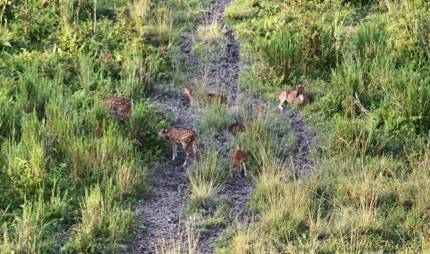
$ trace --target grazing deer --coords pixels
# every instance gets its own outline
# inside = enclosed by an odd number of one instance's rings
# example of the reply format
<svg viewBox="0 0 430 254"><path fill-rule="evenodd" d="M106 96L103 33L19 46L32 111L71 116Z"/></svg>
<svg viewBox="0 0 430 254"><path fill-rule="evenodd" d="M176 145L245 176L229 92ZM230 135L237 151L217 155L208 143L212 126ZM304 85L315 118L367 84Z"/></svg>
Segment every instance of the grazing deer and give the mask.
<svg viewBox="0 0 430 254"><path fill-rule="evenodd" d="M242 147L238 145L235 150L231 153L230 158L230 170L232 170L236 168L239 168L240 172L243 170L244 172L245 177L246 175L246 167L245 163L247 159L247 155L246 151L242 149Z"/></svg>
<svg viewBox="0 0 430 254"><path fill-rule="evenodd" d="M103 98L102 103L106 106L107 106L109 113L110 113L117 116L122 120L125 122L127 122L129 118L131 111L132 105L130 100L124 98L118 97L108 97L104 99Z"/></svg>
<svg viewBox="0 0 430 254"><path fill-rule="evenodd" d="M175 160L177 153L177 143L181 144L185 153L186 158L183 165L184 167L187 163L188 158L189 160L190 148L192 149L193 156L196 156L198 151L197 146L197 134L193 130L185 128L177 127L172 127L169 131L163 130L165 129L161 130L157 135L159 139L164 139L170 141L172 146L173 153L172 160Z"/></svg>
<svg viewBox="0 0 430 254"><path fill-rule="evenodd" d="M234 123L229 126L228 127L228 131L234 136L236 136L239 132L243 132L245 131L245 127L241 122L238 122Z"/></svg>
<svg viewBox="0 0 430 254"><path fill-rule="evenodd" d="M207 93L206 95L206 99L210 101L222 104L227 103L227 97L223 95L212 93ZM197 95L196 97L193 93L193 89L190 87L185 87L184 89L184 93L188 98L191 104L197 101Z"/></svg>
<svg viewBox="0 0 430 254"><path fill-rule="evenodd" d="M308 96L305 90L305 88L303 84L302 84L295 89L293 89L281 92L278 98L280 102L278 106L278 107L282 112L283 108L282 104L286 101L289 103L295 104L302 105L308 101Z"/></svg>

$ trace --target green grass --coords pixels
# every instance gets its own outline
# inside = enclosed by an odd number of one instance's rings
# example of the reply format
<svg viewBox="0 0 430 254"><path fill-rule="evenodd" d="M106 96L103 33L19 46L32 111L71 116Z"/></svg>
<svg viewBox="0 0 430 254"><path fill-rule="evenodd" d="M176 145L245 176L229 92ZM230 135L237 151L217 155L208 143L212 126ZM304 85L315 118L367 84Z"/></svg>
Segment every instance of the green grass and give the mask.
<svg viewBox="0 0 430 254"><path fill-rule="evenodd" d="M227 107L225 105L217 103L213 103L215 104L210 104L202 108L202 112L198 115L197 120L197 129L200 134L200 138L206 143L210 144L212 139L216 137L226 130L231 120L229 114Z"/></svg>
<svg viewBox="0 0 430 254"><path fill-rule="evenodd" d="M226 46L226 42L224 36L222 28L216 21L211 22L213 23L198 26L193 38L193 43L192 50L193 54L200 58L201 62L207 65L214 63L223 55L219 53L224 51Z"/></svg>
<svg viewBox="0 0 430 254"><path fill-rule="evenodd" d="M428 180L429 106L428 91L429 50L428 45L429 5L421 1L344 2L340 1L323 2L309 1L284 2L235 0L225 13L228 21L242 41L242 61L246 64L241 76L241 84L250 92L274 100L280 91L305 79L314 98L312 103L300 109L317 133L313 154L315 170L311 178L293 179L278 174L279 170L288 171L288 164L273 163L273 152L266 153L270 163L259 163L257 186L249 205L259 220L252 224L236 228L232 227L219 250L220 253L334 253L391 252L412 253L429 251L427 223L430 219L425 209L428 205L427 188L420 186ZM260 134L268 143L274 142ZM245 141L250 141L253 137L245 137Z"/></svg>
<svg viewBox="0 0 430 254"><path fill-rule="evenodd" d="M249 153L248 167L257 184L248 206L257 220L249 225L229 225L228 206L218 195L218 190L228 178L227 163L213 147L213 139L224 134L234 115L225 105L202 103L202 111L198 113L197 129L206 150L190 170L191 191L189 209L194 224L186 231L188 247L181 241L165 241L158 253L195 253L195 234L222 225L229 227L217 244L218 253L349 253L378 252L429 253L429 173L430 166L429 137L430 124L429 79L430 69L429 4L422 0L382 1L275 1L234 0L226 11L227 22L241 41L242 61L241 85L251 93L273 100L281 91L305 80L314 101L299 109L317 133L313 151L315 170L311 177L298 179L292 177L289 164L293 140L287 119L270 110L243 117L248 130L237 137L228 137L228 150L241 143ZM162 153L162 146L155 138L155 132L168 125L147 98L158 85L172 81L174 86L190 85L189 75L182 64L179 43L185 31L191 29L211 1L183 0L48 1L44 6L41 0L1 2L0 10L0 253L31 253L64 252L71 253L120 252L131 239L135 223L130 207L136 198L151 194L147 169ZM208 64L217 60L218 52L226 47L220 24L198 26L192 51ZM134 107L129 122L125 125L109 114L99 101L112 94L132 99ZM212 207L213 214L204 214Z"/></svg>
<svg viewBox="0 0 430 254"><path fill-rule="evenodd" d="M128 1L123 0L107 1L8 1L0 3L0 104L0 241L0 253L56 253L62 251L69 253L80 253L119 252L132 240L136 221L131 211L131 206L135 200L150 195L150 186L147 172L151 164L161 156L163 147L156 139L156 134L161 128L166 127L166 122L148 98L156 86L173 80L176 71L174 63L181 33L190 26L205 5L195 1L148 1L144 0ZM133 108L129 122L124 124L108 113L100 101L107 96L121 96L132 100Z"/></svg>
<svg viewBox="0 0 430 254"><path fill-rule="evenodd" d="M189 202L190 210L198 210L205 207L212 202L213 203L216 199L217 194L221 185L225 181L227 173L223 164L218 157L219 157L218 152L214 150L208 150L196 163L194 167L189 172L189 177L191 185L191 194L189 198Z"/></svg>

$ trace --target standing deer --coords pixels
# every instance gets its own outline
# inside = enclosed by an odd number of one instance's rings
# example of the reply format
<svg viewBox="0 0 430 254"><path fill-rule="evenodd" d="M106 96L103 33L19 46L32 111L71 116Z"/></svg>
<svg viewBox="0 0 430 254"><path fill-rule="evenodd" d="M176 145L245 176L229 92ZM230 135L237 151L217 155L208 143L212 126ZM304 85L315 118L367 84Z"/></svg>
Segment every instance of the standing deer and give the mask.
<svg viewBox="0 0 430 254"><path fill-rule="evenodd" d="M109 113L110 113L119 117L122 121L127 122L131 113L132 105L131 101L127 99L119 97L108 97L104 99L103 98L102 102L108 109Z"/></svg>
<svg viewBox="0 0 430 254"><path fill-rule="evenodd" d="M193 156L196 156L198 151L197 146L197 140L198 136L193 130L185 128L177 127L173 127L168 131L164 130L160 130L157 136L160 139L170 140L173 152L172 160L175 160L177 153L177 143L180 143L182 145L186 158L183 166L187 165L187 160L189 159L190 149L192 150Z"/></svg>
<svg viewBox="0 0 430 254"><path fill-rule="evenodd" d="M212 93L207 93L206 95L206 99L209 101L215 102L220 104L224 104L227 103L227 97L223 95ZM195 102L198 98L193 93L193 89L190 87L185 87L184 89L184 93L188 98L191 104Z"/></svg>
<svg viewBox="0 0 430 254"><path fill-rule="evenodd" d="M308 96L305 90L304 84L300 84L296 89L293 89L281 92L278 98L280 102L278 106L278 107L282 112L283 108L282 104L286 101L289 103L301 105L305 104L308 100Z"/></svg>
<svg viewBox="0 0 430 254"><path fill-rule="evenodd" d="M246 175L246 167L245 163L247 159L247 154L245 150L239 145L238 145L235 150L231 153L230 158L230 163L229 167L231 171L232 170L238 168L240 173L243 170L245 177Z"/></svg>

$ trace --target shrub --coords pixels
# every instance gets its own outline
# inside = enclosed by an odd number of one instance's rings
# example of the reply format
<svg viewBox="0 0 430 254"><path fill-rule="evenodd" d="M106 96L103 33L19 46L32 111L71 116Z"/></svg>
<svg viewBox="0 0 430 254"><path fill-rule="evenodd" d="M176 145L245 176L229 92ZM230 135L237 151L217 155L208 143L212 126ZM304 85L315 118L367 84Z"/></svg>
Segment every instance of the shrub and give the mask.
<svg viewBox="0 0 430 254"><path fill-rule="evenodd" d="M103 193L99 186L97 185L90 190L86 192L85 198L81 205L81 221L76 227L72 238L65 246L63 250L68 251L93 253L101 251L118 251L118 243L125 241L128 237L131 223L133 215L131 211L127 209L123 209L114 203L114 197L112 191L113 186L106 186L106 189ZM99 235L106 235L107 239L100 239Z"/></svg>
<svg viewBox="0 0 430 254"><path fill-rule="evenodd" d="M226 129L229 123L229 115L226 106L222 104L217 103L210 105L203 108L202 112L198 115L197 124L197 129L200 134L201 139L206 143L212 138L220 135L222 131Z"/></svg>
<svg viewBox="0 0 430 254"><path fill-rule="evenodd" d="M190 205L191 209L197 209L205 207L205 204L214 200L218 190L222 183L226 177L226 172L224 168L223 162L218 159L219 155L217 151L210 149L198 160L194 167L190 170L189 175L191 186Z"/></svg>

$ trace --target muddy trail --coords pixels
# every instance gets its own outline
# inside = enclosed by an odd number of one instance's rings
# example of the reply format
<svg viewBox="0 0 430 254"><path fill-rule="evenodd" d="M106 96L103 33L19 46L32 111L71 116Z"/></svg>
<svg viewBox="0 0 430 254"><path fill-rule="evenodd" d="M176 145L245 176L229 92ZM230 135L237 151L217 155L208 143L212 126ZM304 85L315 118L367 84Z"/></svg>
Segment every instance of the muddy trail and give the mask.
<svg viewBox="0 0 430 254"><path fill-rule="evenodd" d="M136 244L127 252L132 253L154 253L160 251L160 238L168 241L172 239L184 239L184 235L177 235L184 230L182 221L186 220L183 214L190 189L186 169L181 166L183 162L183 155L179 153L179 159L172 161L168 157L150 170L153 189L150 198L137 205L135 213L142 221L143 227L138 234ZM240 44L235 38L233 31L226 27L224 20L224 10L232 0L216 0L201 20L199 25L208 25L215 21L221 26L226 44L224 50L216 61L209 64L203 64L192 52L194 31L190 32L184 39L181 49L186 65L190 66L192 78L203 80L208 91L220 92L228 97L229 112L236 111L239 97L244 97L255 105L268 104L264 100L247 94L244 90L239 88L240 60ZM303 118L293 110L285 109L283 113L289 119L295 139L295 143L291 161L291 165L296 175L305 175L312 172L313 164L309 157L310 148L314 135ZM254 188L254 184L251 179L243 177L232 177L218 190L218 195L228 202L231 223L249 223L251 218L246 205ZM159 90L159 95L156 99L155 104L169 115L175 125L194 129L196 120L194 110L180 91L174 89L168 92ZM206 231L199 236L197 253L213 253L214 244L226 228L226 224ZM216 138L212 145L217 148L222 157L227 158L229 153L228 147L229 135L225 133Z"/></svg>

